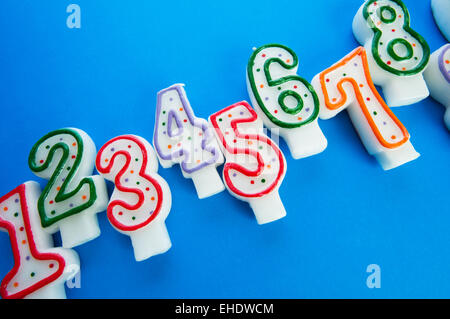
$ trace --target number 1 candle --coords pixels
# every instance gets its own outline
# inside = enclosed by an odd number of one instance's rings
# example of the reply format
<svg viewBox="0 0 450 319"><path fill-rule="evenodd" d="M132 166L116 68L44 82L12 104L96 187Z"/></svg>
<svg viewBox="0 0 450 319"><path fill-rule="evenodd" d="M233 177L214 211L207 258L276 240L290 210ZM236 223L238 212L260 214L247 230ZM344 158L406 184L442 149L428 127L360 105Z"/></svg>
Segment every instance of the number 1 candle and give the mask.
<svg viewBox="0 0 450 319"><path fill-rule="evenodd" d="M427 97L429 93L422 74L429 60L430 52L428 45L424 38L410 27L410 20L408 10L401 0L368 0L359 9L353 21L353 32L356 38L365 48L367 52L370 71L374 83L381 86L388 105L392 107L413 104Z"/></svg>
<svg viewBox="0 0 450 319"><path fill-rule="evenodd" d="M298 61L297 55L290 48L277 44L269 44L256 49L249 60L247 70L247 86L252 103L266 126L270 128L272 132L282 136L289 146L292 156L296 159L316 154L321 152L327 147L327 141L320 128L317 121L319 110L319 101L313 87L304 79L297 75Z"/></svg>
<svg viewBox="0 0 450 319"><path fill-rule="evenodd" d="M28 162L31 170L38 176L49 180L38 201L38 208L42 225L47 232L53 233L60 229L63 246L69 248L80 245L99 236L100 232L96 214L106 209L108 196L104 179L100 175L88 176L93 173L96 150L94 142L84 131L73 128L66 128L53 131L41 138L33 147L30 153Z"/></svg>
<svg viewBox="0 0 450 319"><path fill-rule="evenodd" d="M223 150L226 160L223 173L225 184L231 194L241 200L248 202L253 210L259 224L267 223L284 217L286 213L278 192L279 187L286 173L286 164L284 156L281 151L274 142L262 133L263 126L256 113L247 102L243 101L225 108L210 116L210 121L215 131L216 136Z"/></svg>
<svg viewBox="0 0 450 319"><path fill-rule="evenodd" d="M213 133L206 120L195 117L182 84L176 84L159 92L158 91L157 101L156 120L154 132L154 145L161 165L166 168L170 167L179 162L184 178L192 178L199 198L204 198L215 194L224 190L225 188L215 168L225 161L214 137Z"/></svg>
<svg viewBox="0 0 450 319"><path fill-rule="evenodd" d="M26 182L4 196L0 198L0 229L8 231L14 257L14 267L2 280L0 292L2 298L9 299L27 298L38 299L61 299L66 297L64 285L66 281L73 277L80 269L78 255L72 249L53 248L53 239L48 233L44 232L40 224L40 220L37 210L37 202L41 192L39 184L35 182Z"/></svg>
<svg viewBox="0 0 450 319"><path fill-rule="evenodd" d="M450 130L450 44L448 43L436 51L431 55L430 62L424 74L428 86L432 97L447 108L446 110L444 119L448 129Z"/></svg>
<svg viewBox="0 0 450 319"><path fill-rule="evenodd" d="M100 150L97 155L96 164L97 170L107 179L115 183L115 188L107 208L107 216L113 227L123 234L130 236L136 261L142 261L154 255L163 253L170 249L171 243L165 224L165 220L171 208L171 194L168 184L157 174L158 164L154 150L146 140L138 136L132 135L122 135L107 142Z"/></svg>
<svg viewBox="0 0 450 319"><path fill-rule="evenodd" d="M371 80L365 51L364 47L359 47L331 67L315 76L312 82L321 101L320 118L325 119L333 117L346 108L352 121L369 154L374 155L384 169L389 170L417 158L419 155L415 150L409 140L409 134L404 126L396 117L385 103L377 91Z"/></svg>

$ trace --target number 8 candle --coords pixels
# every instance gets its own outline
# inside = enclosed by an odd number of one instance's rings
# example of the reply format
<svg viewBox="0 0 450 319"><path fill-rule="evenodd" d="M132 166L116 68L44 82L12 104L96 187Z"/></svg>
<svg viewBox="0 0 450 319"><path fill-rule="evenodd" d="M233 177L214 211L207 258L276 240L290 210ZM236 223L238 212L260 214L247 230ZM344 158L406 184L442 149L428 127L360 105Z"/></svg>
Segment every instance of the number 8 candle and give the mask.
<svg viewBox="0 0 450 319"><path fill-rule="evenodd" d="M312 83L315 88L321 102L320 118L325 119L333 117L346 108L357 131L368 152L376 157L383 169L388 170L415 159L419 156L409 141L409 134L404 126L395 116L379 95L371 80L365 50L360 46L340 61L313 78Z"/></svg>
<svg viewBox="0 0 450 319"><path fill-rule="evenodd" d="M157 100L156 121L154 131L154 145L161 165L166 168L170 167L175 163L179 163L184 177L188 178L192 178L199 198L204 198L215 194L224 190L224 186L215 168L224 162L223 156L218 146L208 122L195 116L187 98L182 84L176 84L159 92L158 93Z"/></svg>
<svg viewBox="0 0 450 319"><path fill-rule="evenodd" d="M278 192L279 187L284 177L286 170L286 164L284 156L274 142L262 133L263 128L262 123L258 118L256 113L247 102L243 101L230 106L210 116L210 121L215 129L215 133L225 155L226 161L223 173L225 184L231 194L239 199L248 202L253 210L259 224L267 223L284 217L286 213Z"/></svg>
<svg viewBox="0 0 450 319"><path fill-rule="evenodd" d="M356 38L365 48L368 53L368 59L370 71L374 83L382 86L384 95L389 106L398 106L412 104L425 98L430 95L422 74L429 60L430 52L428 45L422 36L410 28L410 20L407 8L401 0L368 0L359 9L353 21L353 32Z"/></svg>
<svg viewBox="0 0 450 319"><path fill-rule="evenodd" d="M2 298L11 299L25 298L30 299L62 299L66 298L64 283L74 277L79 270L79 258L76 252L70 249L54 248L52 237L42 229L37 208L37 202L41 192L39 184L35 182L26 182L4 196L0 198L0 230L6 230L10 237L14 260L14 267L2 280L0 292Z"/></svg>
<svg viewBox="0 0 450 319"><path fill-rule="evenodd" d="M297 55L290 48L277 44L269 44L256 49L249 60L247 70L247 87L252 102L266 126L286 140L292 155L296 159L313 155L321 152L327 147L327 141L317 122L319 111L319 101L313 87L307 81L296 74L298 63Z"/></svg>
<svg viewBox="0 0 450 319"><path fill-rule="evenodd" d="M112 225L120 232L130 236L134 250L136 261L142 261L154 255L166 252L171 246L170 238L165 225L165 220L170 210L171 204L171 195L169 187L165 181L156 173L158 169L158 163L155 152L149 143L143 138L133 135L123 135L108 141L100 150L97 155L96 164L97 170L107 179L114 182L115 188L107 208L107 216Z"/></svg>
<svg viewBox="0 0 450 319"><path fill-rule="evenodd" d="M69 248L80 245L95 238L100 235L96 213L106 210L108 196L104 179L100 176L86 176L93 173L96 150L94 142L84 131L73 128L67 128L50 132L39 140L33 147L30 153L28 162L31 170L38 176L49 180L38 201L38 208L42 225L50 234L60 230L63 246Z"/></svg>

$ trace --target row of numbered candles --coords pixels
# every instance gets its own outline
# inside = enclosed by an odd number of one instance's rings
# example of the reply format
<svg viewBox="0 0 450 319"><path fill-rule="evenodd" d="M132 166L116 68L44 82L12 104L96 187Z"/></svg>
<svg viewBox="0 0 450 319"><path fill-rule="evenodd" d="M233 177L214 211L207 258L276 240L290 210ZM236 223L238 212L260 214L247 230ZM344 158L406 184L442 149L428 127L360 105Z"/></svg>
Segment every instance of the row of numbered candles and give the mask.
<svg viewBox="0 0 450 319"><path fill-rule="evenodd" d="M312 85L297 74L298 58L292 50L282 45L270 44L254 50L247 67L248 90L254 109L245 101L231 105L211 115L208 122L195 116L182 84L176 84L158 93L153 144L156 150L144 138L133 135L123 135L108 141L97 154L95 144L84 131L72 127L49 132L35 144L29 156L29 166L36 175L49 181L42 193L37 182L26 182L0 199L0 227L8 232L12 243L15 265L2 281L1 294L3 298L65 298L64 282L74 276L79 269L79 257L71 248L92 240L100 235L96 213L106 210L109 221L119 232L130 236L136 260L140 261L167 251L172 245L164 222L171 208L171 194L168 184L157 174L158 162L165 168L179 163L184 177L192 179L200 199L211 196L227 188L232 195L249 203L259 224L271 222L287 215L277 191L286 173L286 161L279 147L263 133L263 123L286 141L293 157L297 159L320 153L327 147L327 141L318 124L318 117L327 120L346 108L367 151L374 156L386 171L418 158L407 131L378 93L372 81L380 85L390 106L408 105L426 98L429 94L449 108L450 104L450 80L449 75L450 43L430 55L428 45L420 35L410 29L408 11L399 0L366 1L353 21L354 35L365 47L358 47L342 59L313 78ZM59 230L64 248L54 248L51 234ZM114 182L115 188L109 201L104 179ZM225 160L223 183L216 169ZM446 111L446 122L450 127L450 111ZM91 176L95 164L100 175Z"/></svg>

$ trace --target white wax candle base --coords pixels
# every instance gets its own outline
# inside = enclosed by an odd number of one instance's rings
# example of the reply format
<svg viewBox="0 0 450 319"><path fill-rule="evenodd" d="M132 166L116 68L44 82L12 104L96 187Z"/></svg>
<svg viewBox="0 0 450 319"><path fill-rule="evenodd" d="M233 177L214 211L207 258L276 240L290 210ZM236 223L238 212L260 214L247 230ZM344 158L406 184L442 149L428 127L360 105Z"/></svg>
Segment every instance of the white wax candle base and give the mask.
<svg viewBox="0 0 450 319"><path fill-rule="evenodd" d="M308 157L320 153L326 149L327 145L327 140L321 130L316 120L315 122L309 124L302 127L291 129L286 129L282 131L282 135L288 146L294 159L298 159Z"/></svg>
<svg viewBox="0 0 450 319"><path fill-rule="evenodd" d="M164 253L170 249L172 244L164 222L154 224L150 223L150 225L142 229L132 232L130 235L136 261L142 261L151 257L155 255Z"/></svg>
<svg viewBox="0 0 450 319"><path fill-rule="evenodd" d="M202 169L191 174L191 177L197 192L198 198L200 199L208 197L216 194L224 190L225 188L220 176L217 171L215 165L210 165L203 168Z"/></svg>
<svg viewBox="0 0 450 319"><path fill-rule="evenodd" d="M75 247L81 245L98 237L101 233L98 222L96 214L85 211L85 212L68 217L58 222L58 228L59 226L62 242L62 246L65 248L70 248Z"/></svg>
<svg viewBox="0 0 450 319"><path fill-rule="evenodd" d="M414 104L424 99L429 96L429 91L426 84L422 74L411 76L406 76L398 78L392 79L382 86L387 105L391 107Z"/></svg>
<svg viewBox="0 0 450 319"><path fill-rule="evenodd" d="M26 296L24 299L66 299L65 284L65 282L58 282L45 286L38 290Z"/></svg>
<svg viewBox="0 0 450 319"><path fill-rule="evenodd" d="M406 143L396 149L388 150L384 152L376 153L374 155L384 170L389 170L399 166L415 159L419 157L420 155L414 148L410 141L407 141Z"/></svg>
<svg viewBox="0 0 450 319"><path fill-rule="evenodd" d="M282 218L286 216L286 212L278 192L276 191L262 197L249 199L249 203L254 213L257 220L258 224L265 224Z"/></svg>

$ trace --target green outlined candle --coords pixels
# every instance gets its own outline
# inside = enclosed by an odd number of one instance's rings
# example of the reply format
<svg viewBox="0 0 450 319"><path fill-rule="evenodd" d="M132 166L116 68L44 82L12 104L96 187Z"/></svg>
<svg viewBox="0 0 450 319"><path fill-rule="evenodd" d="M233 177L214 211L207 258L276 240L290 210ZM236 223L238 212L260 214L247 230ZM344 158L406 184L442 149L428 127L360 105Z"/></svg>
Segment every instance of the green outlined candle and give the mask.
<svg viewBox="0 0 450 319"><path fill-rule="evenodd" d="M374 83L381 86L387 103L392 107L413 104L427 97L429 93L422 74L429 60L430 54L430 49L424 38L410 27L410 18L407 8L401 0L367 0L360 8L354 18L352 27L355 38L366 48L370 72Z"/></svg>
<svg viewBox="0 0 450 319"><path fill-rule="evenodd" d="M17 299L21 298L32 299L66 299L64 283L77 274L80 269L78 254L73 250L62 248L54 248L52 236L44 231L40 224L40 219L37 210L37 202L41 192L39 184L35 182L26 182L0 198L0 229L6 231L10 238L14 261L14 266L2 280L0 291L1 297L7 299Z"/></svg>
<svg viewBox="0 0 450 319"><path fill-rule="evenodd" d="M294 51L287 47L279 44L268 44L255 49L249 60L247 68L247 89L253 105L265 124L274 133L283 137L287 143L293 157L297 159L313 155L321 152L327 147L327 141L318 124L319 101L313 88L308 81L297 75L298 59Z"/></svg>
<svg viewBox="0 0 450 319"><path fill-rule="evenodd" d="M49 180L38 201L38 209L42 225L47 232L54 233L59 229L64 247L75 247L93 239L100 235L96 213L106 210L108 196L104 179L100 175L88 176L93 173L96 150L94 142L84 131L74 128L66 128L53 131L45 135L33 146L28 159L30 169L38 176Z"/></svg>

